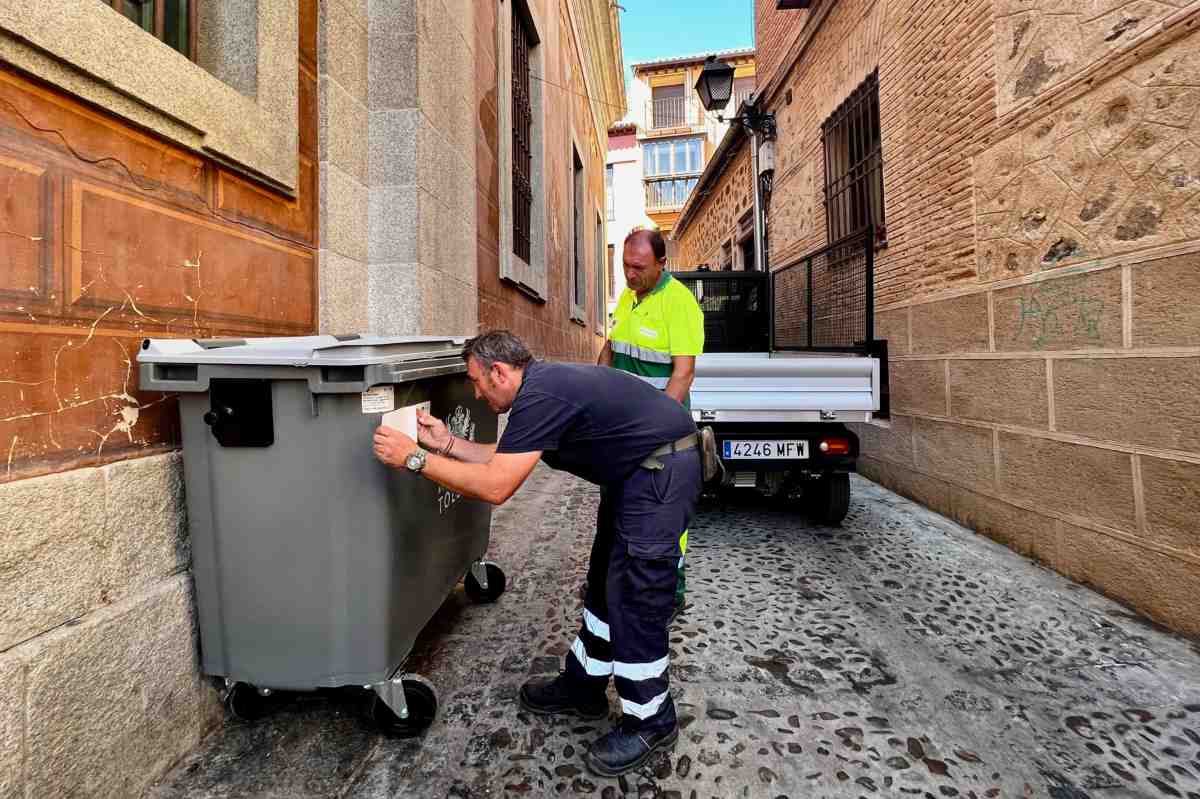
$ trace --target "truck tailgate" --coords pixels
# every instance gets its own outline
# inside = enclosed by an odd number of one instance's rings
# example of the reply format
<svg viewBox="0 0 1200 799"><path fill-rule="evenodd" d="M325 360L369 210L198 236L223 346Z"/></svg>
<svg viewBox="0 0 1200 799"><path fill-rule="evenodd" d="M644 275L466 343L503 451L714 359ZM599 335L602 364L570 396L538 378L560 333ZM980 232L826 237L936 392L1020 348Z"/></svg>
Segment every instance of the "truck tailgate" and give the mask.
<svg viewBox="0 0 1200 799"><path fill-rule="evenodd" d="M691 404L696 421L731 422L868 422L880 406L880 363L877 358L858 356L830 356L770 357L766 354L704 354L697 358L695 379L691 391Z"/></svg>

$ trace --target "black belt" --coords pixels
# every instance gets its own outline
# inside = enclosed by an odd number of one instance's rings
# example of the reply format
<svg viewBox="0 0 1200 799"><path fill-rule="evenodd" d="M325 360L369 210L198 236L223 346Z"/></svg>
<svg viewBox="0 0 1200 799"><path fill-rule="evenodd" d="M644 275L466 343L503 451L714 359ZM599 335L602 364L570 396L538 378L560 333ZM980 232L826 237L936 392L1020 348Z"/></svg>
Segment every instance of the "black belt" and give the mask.
<svg viewBox="0 0 1200 799"><path fill-rule="evenodd" d="M674 453L696 448L699 444L699 433L692 433L676 441L665 444L655 450L641 462L640 467L655 471L664 469L665 465L660 458Z"/></svg>

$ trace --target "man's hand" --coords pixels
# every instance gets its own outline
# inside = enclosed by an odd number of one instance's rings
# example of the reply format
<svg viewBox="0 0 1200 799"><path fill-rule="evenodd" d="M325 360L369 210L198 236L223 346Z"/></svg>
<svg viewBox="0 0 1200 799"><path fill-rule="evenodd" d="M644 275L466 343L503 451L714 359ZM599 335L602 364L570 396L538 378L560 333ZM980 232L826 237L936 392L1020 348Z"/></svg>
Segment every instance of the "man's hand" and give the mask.
<svg viewBox="0 0 1200 799"><path fill-rule="evenodd" d="M377 458L384 464L393 468L404 468L407 457L417 450L417 444L410 437L392 428L380 425L377 429L374 436L374 451Z"/></svg>
<svg viewBox="0 0 1200 799"><path fill-rule="evenodd" d="M420 444L428 450L440 453L451 443L452 435L443 421L422 410L417 410L418 439Z"/></svg>

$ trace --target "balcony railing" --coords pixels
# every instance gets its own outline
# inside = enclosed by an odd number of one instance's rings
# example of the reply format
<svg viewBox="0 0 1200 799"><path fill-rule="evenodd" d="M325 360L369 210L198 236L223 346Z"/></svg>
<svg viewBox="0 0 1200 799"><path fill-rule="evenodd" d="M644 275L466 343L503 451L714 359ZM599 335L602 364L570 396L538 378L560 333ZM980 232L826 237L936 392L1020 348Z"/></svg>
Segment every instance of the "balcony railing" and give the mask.
<svg viewBox="0 0 1200 799"><path fill-rule="evenodd" d="M742 103L750 98L755 93L754 90L740 90L733 93L729 107L731 111L736 113L736 109L740 108Z"/></svg>
<svg viewBox="0 0 1200 799"><path fill-rule="evenodd" d="M673 97L649 101L648 115L650 122L650 128L656 130L685 127L700 124L699 104L688 97Z"/></svg>
<svg viewBox="0 0 1200 799"><path fill-rule="evenodd" d="M646 180L645 184L647 209L662 211L682 208L698 181L697 175L688 177L676 177L653 179Z"/></svg>

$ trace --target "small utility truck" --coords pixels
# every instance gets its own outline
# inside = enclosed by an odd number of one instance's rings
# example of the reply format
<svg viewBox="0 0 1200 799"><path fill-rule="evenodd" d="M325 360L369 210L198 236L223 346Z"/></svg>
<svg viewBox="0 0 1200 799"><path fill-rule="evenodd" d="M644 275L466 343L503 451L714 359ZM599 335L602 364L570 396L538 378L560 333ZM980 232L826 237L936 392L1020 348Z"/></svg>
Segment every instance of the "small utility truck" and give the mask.
<svg viewBox="0 0 1200 799"><path fill-rule="evenodd" d="M874 235L868 230L770 272L697 270L673 272L673 276L692 289L705 315L705 352L697 360L690 405L698 426L712 426L723 468L715 489L753 489L771 497L800 500L816 523L838 525L848 512L850 492L849 473L855 471L860 442L847 423L862 423L888 416L887 341L875 341L873 299Z"/></svg>

